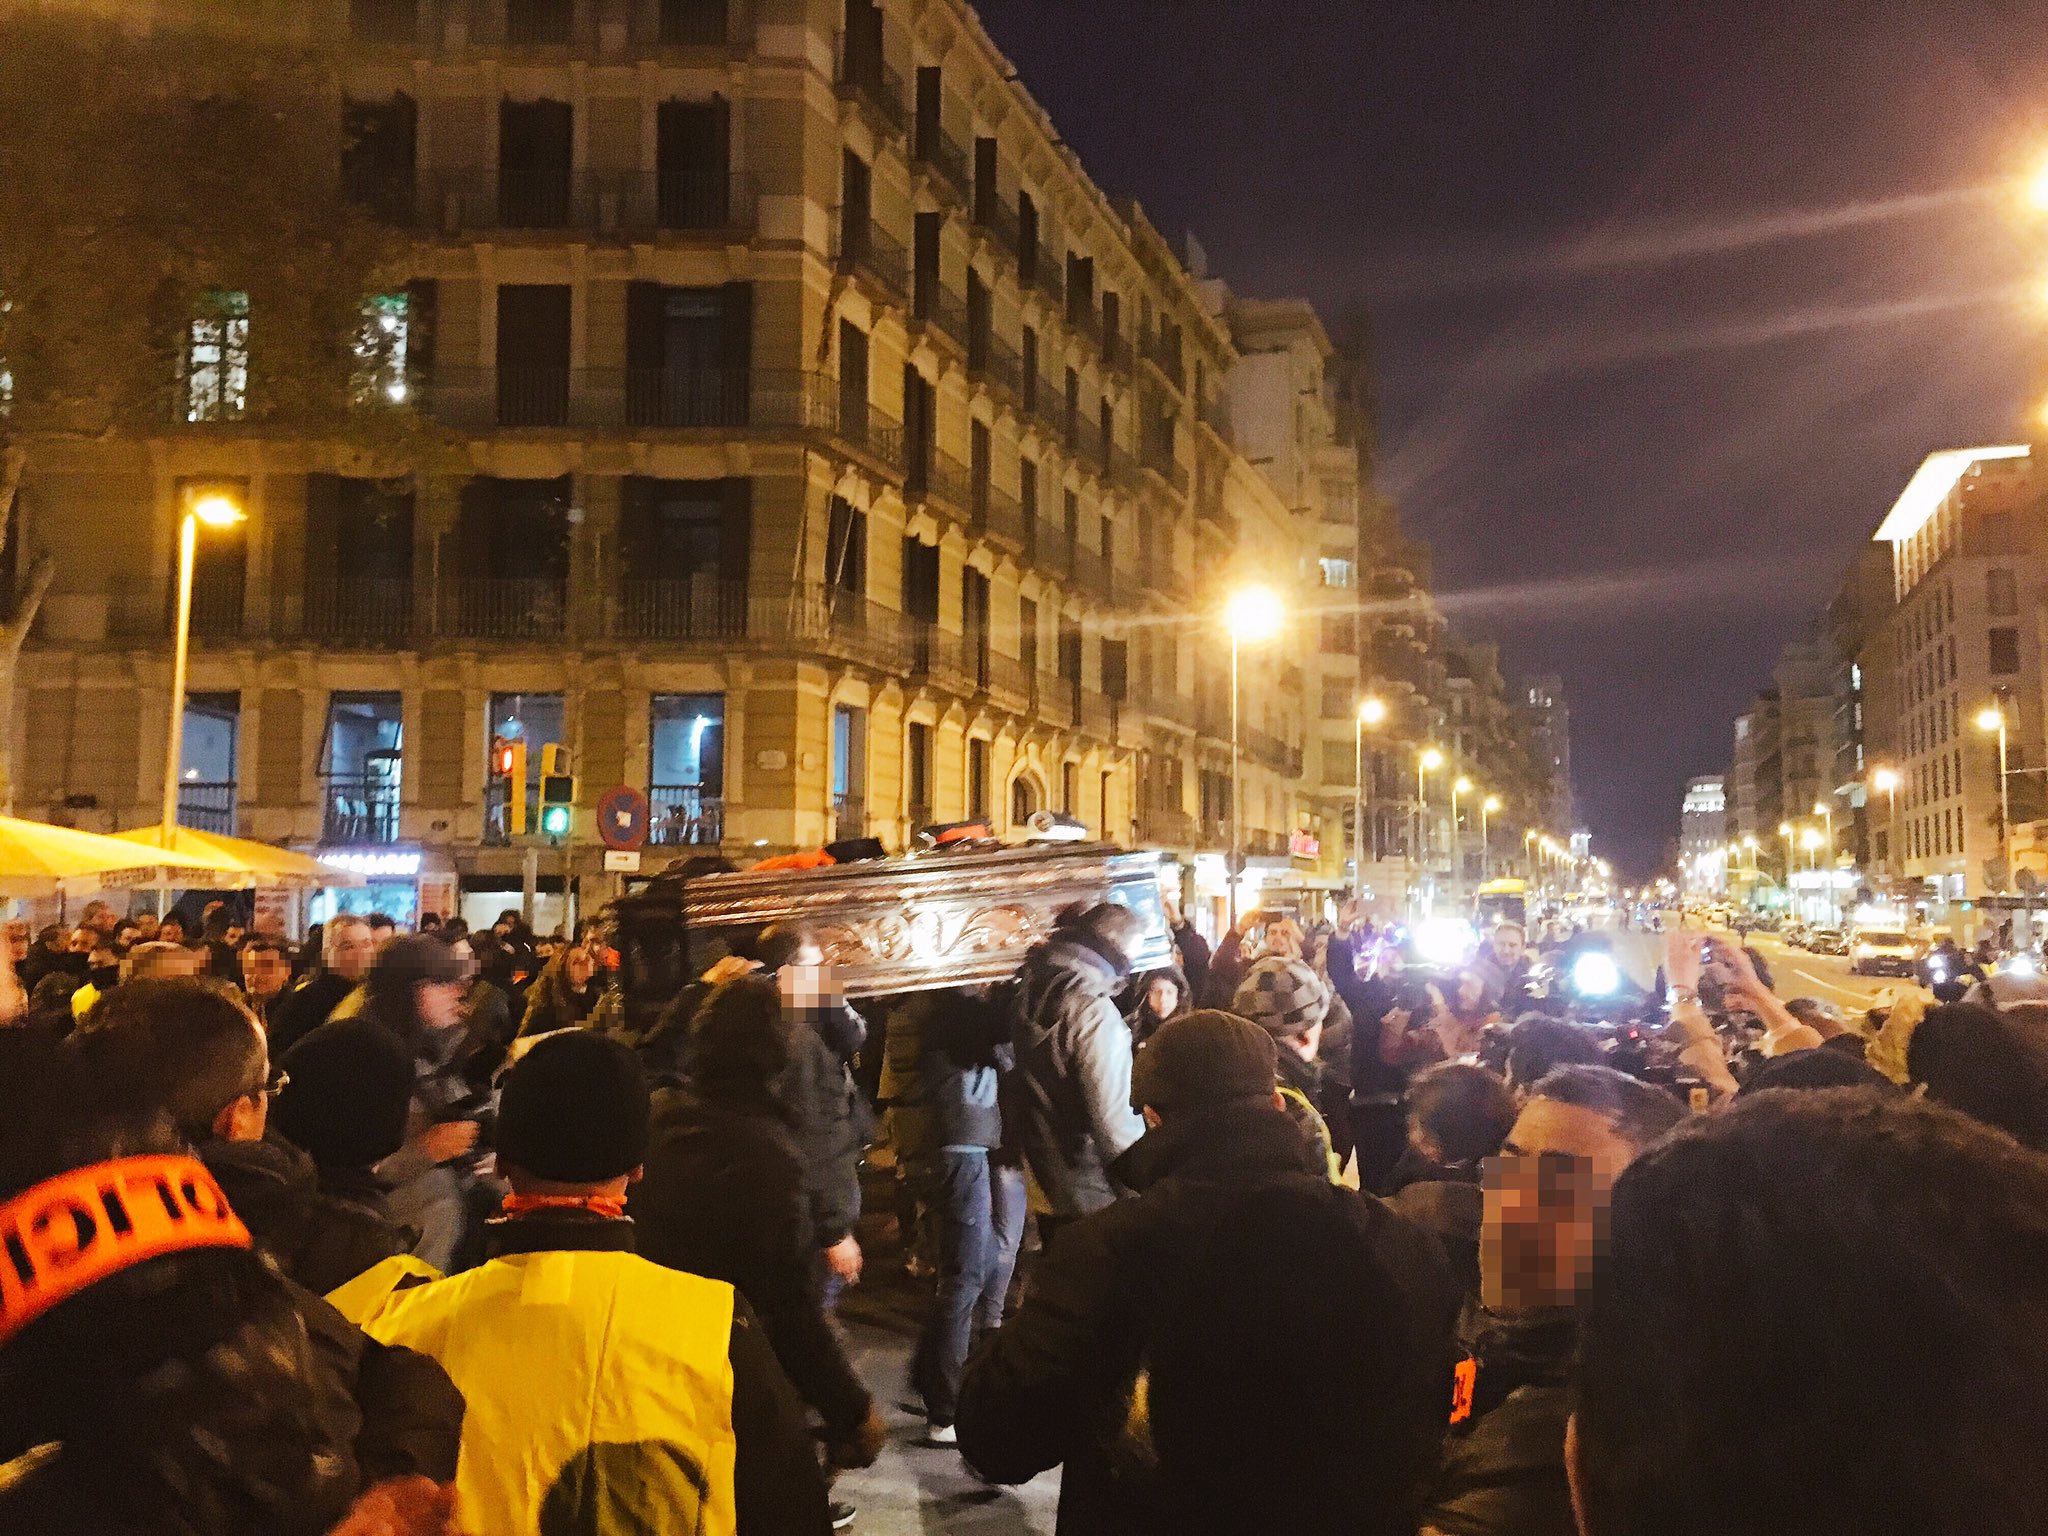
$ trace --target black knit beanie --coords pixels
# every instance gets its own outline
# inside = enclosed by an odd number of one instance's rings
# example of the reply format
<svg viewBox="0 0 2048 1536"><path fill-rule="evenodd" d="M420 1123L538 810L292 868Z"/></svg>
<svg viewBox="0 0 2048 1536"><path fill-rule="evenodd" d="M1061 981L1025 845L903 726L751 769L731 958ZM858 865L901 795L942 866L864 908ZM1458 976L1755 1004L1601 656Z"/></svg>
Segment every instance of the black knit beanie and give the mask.
<svg viewBox="0 0 2048 1536"><path fill-rule="evenodd" d="M314 1029L289 1049L280 1064L288 1080L270 1115L275 1128L323 1167L366 1168L393 1154L403 1143L416 1074L405 1050L389 1032L364 1019L337 1020Z"/></svg>
<svg viewBox="0 0 2048 1536"><path fill-rule="evenodd" d="M613 1038L583 1030L570 1030L542 1039L507 1073L500 1098L496 1138L499 1163L539 1179L572 1184L597 1184L625 1175L642 1164L648 1140L650 1088L635 1052Z"/></svg>

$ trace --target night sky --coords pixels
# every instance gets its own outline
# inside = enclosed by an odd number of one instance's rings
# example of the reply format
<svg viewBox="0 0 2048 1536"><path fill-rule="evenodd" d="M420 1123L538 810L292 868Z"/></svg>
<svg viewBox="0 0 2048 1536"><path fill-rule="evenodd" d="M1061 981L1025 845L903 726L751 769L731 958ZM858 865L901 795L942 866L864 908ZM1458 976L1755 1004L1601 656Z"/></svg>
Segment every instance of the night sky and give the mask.
<svg viewBox="0 0 2048 1536"><path fill-rule="evenodd" d="M1191 230L1236 292L1310 297L1330 320L1362 304L1373 323L1381 444L1379 479L1409 530L1435 543L1440 600L1463 630L1502 640L1511 672L1561 671L1572 706L1580 817L1628 871L1649 873L1674 835L1684 779L1726 767L1731 724L1785 640L1798 638L1918 461L1932 448L2013 439L2030 396L2030 350L2048 337L2048 233L2021 214L2013 188L2048 142L2048 30L2030 4L1572 4L1547 0L982 0L983 20L1096 180L1114 196L1134 195L1171 240Z"/></svg>

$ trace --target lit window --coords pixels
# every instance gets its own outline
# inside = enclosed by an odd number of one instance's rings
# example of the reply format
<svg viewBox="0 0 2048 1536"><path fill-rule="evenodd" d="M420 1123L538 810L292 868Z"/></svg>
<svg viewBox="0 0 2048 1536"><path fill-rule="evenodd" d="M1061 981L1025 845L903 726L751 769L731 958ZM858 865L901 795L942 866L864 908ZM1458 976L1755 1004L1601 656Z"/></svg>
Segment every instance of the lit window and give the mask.
<svg viewBox="0 0 2048 1536"><path fill-rule="evenodd" d="M216 291L208 294L200 311L191 322L185 356L186 420L193 423L240 419L247 409L249 321L249 301L246 292Z"/></svg>
<svg viewBox="0 0 2048 1536"><path fill-rule="evenodd" d="M364 303L353 346L355 368L354 391L358 405L403 405L409 402L410 386L408 375L409 301L406 294L375 295Z"/></svg>
<svg viewBox="0 0 2048 1536"><path fill-rule="evenodd" d="M1348 590L1353 584L1353 561L1339 557L1322 557L1319 562L1321 569L1323 586Z"/></svg>

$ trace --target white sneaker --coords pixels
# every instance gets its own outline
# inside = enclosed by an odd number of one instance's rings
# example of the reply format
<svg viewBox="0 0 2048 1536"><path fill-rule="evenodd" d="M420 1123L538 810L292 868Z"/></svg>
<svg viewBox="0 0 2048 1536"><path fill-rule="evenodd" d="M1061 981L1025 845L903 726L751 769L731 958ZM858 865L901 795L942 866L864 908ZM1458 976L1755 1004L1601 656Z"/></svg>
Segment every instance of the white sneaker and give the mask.
<svg viewBox="0 0 2048 1536"><path fill-rule="evenodd" d="M957 1447L957 1431L952 1423L941 1424L929 1421L924 1443L933 1447Z"/></svg>

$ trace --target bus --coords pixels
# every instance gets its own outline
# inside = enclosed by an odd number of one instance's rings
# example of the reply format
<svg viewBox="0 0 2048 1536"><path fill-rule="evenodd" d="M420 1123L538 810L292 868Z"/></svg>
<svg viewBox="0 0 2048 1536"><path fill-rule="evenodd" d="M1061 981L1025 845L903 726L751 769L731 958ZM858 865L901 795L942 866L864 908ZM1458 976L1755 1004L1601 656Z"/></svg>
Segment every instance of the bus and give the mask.
<svg viewBox="0 0 2048 1536"><path fill-rule="evenodd" d="M1483 936L1502 922L1512 922L1526 928L1528 882L1519 878L1501 878L1487 882L1479 887L1474 899L1474 921L1477 931Z"/></svg>

